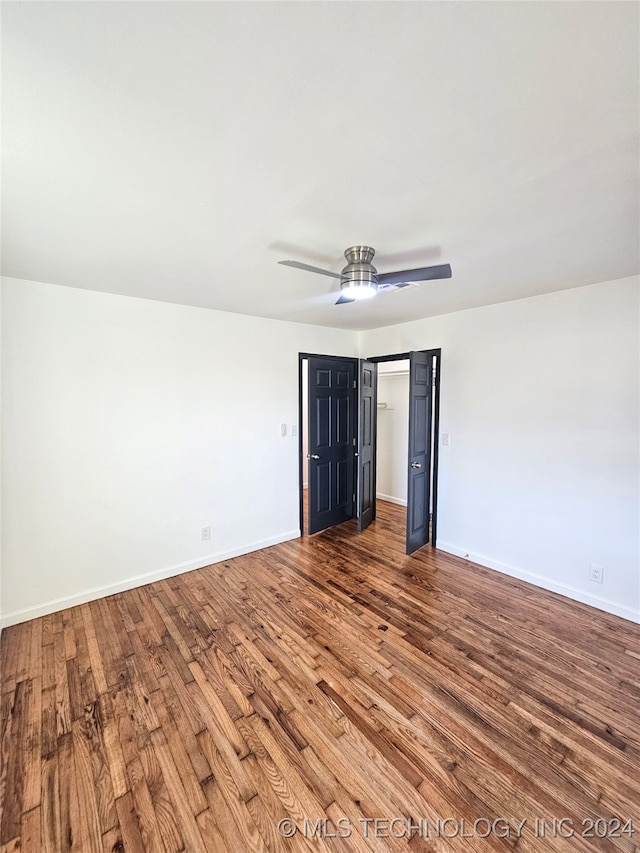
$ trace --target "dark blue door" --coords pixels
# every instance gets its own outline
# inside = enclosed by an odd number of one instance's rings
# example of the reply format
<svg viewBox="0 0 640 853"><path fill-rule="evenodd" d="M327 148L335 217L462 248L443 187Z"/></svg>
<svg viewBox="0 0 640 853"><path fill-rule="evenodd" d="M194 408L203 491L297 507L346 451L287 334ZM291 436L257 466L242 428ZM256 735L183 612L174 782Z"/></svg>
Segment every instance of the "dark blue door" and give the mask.
<svg viewBox="0 0 640 853"><path fill-rule="evenodd" d="M377 413L376 409L377 395L377 364L364 360L359 361L359 422L357 499L358 503L358 530L363 531L376 518L376 435Z"/></svg>
<svg viewBox="0 0 640 853"><path fill-rule="evenodd" d="M409 436L406 554L410 554L429 542L429 527L431 467L432 393L432 372L433 358L431 354L424 352L410 352Z"/></svg>
<svg viewBox="0 0 640 853"><path fill-rule="evenodd" d="M354 478L356 406L355 362L327 357L310 357L308 361L309 377L308 389L309 459L309 533L313 534L354 517Z"/></svg>

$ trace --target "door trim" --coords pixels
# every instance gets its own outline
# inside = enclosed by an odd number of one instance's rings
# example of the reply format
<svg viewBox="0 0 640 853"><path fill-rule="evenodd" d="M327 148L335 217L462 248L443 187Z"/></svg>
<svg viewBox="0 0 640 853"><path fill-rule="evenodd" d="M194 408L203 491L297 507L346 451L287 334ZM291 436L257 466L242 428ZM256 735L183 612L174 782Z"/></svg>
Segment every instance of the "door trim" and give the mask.
<svg viewBox="0 0 640 853"><path fill-rule="evenodd" d="M433 453L432 509L431 533L431 543L434 548L437 547L437 526L438 476L439 440L440 398L441 349L428 350L435 358L435 384L434 399L433 422L433 432L434 436Z"/></svg>
<svg viewBox="0 0 640 853"><path fill-rule="evenodd" d="M430 348L419 351L435 356L436 362L435 391L433 417L434 442L433 451L432 514L431 533L431 547L437 547L438 487L439 454L440 395L441 373L441 348ZM317 353L299 352L298 375L298 448L299 467L298 479L300 536L304 535L303 461L303 360L315 357L330 357L338 360L355 363L357 369L359 359L354 357L338 356L330 356L326 353ZM410 352L386 355L365 357L368 362L379 363L409 359Z"/></svg>
<svg viewBox="0 0 640 853"><path fill-rule="evenodd" d="M387 355L374 357L369 357L365 360L375 363L381 363L394 361L401 360L409 360L411 353L407 352L405 353L400 353L391 355Z"/></svg>

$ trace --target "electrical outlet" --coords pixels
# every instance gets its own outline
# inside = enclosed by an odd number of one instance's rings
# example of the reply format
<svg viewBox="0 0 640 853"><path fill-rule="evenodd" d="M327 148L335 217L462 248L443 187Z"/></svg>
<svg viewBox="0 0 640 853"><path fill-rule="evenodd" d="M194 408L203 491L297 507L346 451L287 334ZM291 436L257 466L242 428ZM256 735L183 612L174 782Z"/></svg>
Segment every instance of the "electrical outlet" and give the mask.
<svg viewBox="0 0 640 853"><path fill-rule="evenodd" d="M211 529L210 525L208 525L201 528L201 541L207 541L211 539Z"/></svg>
<svg viewBox="0 0 640 853"><path fill-rule="evenodd" d="M592 582L603 584L603 579L604 570L601 566L594 564L590 564L590 568L589 577Z"/></svg>

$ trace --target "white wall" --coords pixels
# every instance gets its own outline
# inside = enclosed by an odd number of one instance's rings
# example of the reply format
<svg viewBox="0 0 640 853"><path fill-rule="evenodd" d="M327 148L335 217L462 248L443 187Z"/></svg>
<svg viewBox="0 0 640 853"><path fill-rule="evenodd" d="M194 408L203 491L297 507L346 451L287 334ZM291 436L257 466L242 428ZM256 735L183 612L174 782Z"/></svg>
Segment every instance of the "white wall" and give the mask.
<svg viewBox="0 0 640 853"><path fill-rule="evenodd" d="M376 480L378 498L407 506L407 463L409 407L409 361L383 363L378 365L377 451L376 458L377 465ZM387 408L380 407L380 403L387 403ZM399 369L404 369L404 373L397 373Z"/></svg>
<svg viewBox="0 0 640 853"><path fill-rule="evenodd" d="M375 355L442 346L442 431L451 434L451 447L440 447L439 547L640 622L638 278L632 278L356 334L54 286L4 279L2 312L3 468L2 497L3 625L298 535L297 438L279 438L279 424L297 421L298 351L355 354ZM587 580L591 561L605 567L602 587ZM212 524L212 542L200 542L200 526Z"/></svg>
<svg viewBox="0 0 640 853"><path fill-rule="evenodd" d="M377 355L442 346L441 431L451 433L451 447L440 447L438 518L438 547L540 585L640 622L639 477L639 279L635 277L451 314L361 333L361 353ZM590 562L605 567L602 586L588 580Z"/></svg>
<svg viewBox="0 0 640 853"><path fill-rule="evenodd" d="M356 355L356 333L8 279L3 280L3 377L3 624L8 624L289 538L299 534L298 479L298 438L280 438L280 422L298 422L298 351ZM212 541L200 542L201 526L212 525Z"/></svg>

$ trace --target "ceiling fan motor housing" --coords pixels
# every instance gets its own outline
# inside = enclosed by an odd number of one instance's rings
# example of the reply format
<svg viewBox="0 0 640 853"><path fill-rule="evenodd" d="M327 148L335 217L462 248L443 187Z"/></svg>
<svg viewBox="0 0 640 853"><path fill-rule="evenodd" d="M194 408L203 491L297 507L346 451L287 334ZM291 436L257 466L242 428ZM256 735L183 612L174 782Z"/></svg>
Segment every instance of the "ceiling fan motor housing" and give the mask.
<svg viewBox="0 0 640 853"><path fill-rule="evenodd" d="M375 254L375 250L367 246L354 246L347 249L344 253L348 263L341 272L341 281L340 285L341 289L357 287L370 288L377 288L377 271L371 262Z"/></svg>
<svg viewBox="0 0 640 853"><path fill-rule="evenodd" d="M381 291L394 290L424 281L451 278L451 268L449 264L434 265L417 269L388 272L379 274L371 262L376 251L368 246L357 245L349 248L344 253L348 263L340 274L293 260L283 260L278 263L298 269L340 279L341 295L336 304L342 304L362 299L369 299Z"/></svg>

